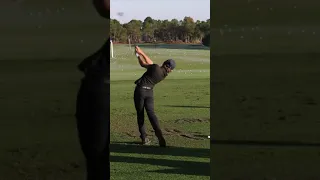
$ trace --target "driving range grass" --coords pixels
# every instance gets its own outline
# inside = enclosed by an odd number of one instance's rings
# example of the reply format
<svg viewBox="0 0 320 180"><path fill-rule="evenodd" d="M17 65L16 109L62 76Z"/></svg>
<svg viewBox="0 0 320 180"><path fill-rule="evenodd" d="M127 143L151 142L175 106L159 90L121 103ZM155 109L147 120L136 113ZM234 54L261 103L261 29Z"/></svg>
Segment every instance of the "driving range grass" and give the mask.
<svg viewBox="0 0 320 180"><path fill-rule="evenodd" d="M155 63L161 65L164 60L171 58L175 60L177 64L176 69L163 81L156 85L154 90L155 100L155 110L167 140L168 148L159 148L157 140L152 131L152 128L146 114L145 120L152 144L149 148L135 144L140 142L133 100L133 93L135 86L134 81L140 77L146 70L138 65L138 61L134 53L133 48L130 50L128 45L114 45L114 57L111 61L111 119L112 125L111 140L114 144L111 146L112 156L112 179L128 179L133 177L139 179L209 179L209 141L207 138L210 128L210 71L209 67L210 63L208 48L182 45L157 45L156 49L153 45L142 45L140 46L150 57Z"/></svg>

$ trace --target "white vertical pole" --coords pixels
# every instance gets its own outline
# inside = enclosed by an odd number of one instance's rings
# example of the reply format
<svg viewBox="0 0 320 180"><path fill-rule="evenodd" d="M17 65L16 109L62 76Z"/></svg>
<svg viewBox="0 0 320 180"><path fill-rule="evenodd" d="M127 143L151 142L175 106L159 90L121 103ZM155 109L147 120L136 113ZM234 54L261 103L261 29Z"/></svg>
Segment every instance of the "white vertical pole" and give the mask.
<svg viewBox="0 0 320 180"><path fill-rule="evenodd" d="M129 45L130 51L131 49L131 44L130 37L128 39Z"/></svg>
<svg viewBox="0 0 320 180"><path fill-rule="evenodd" d="M114 58L113 49L113 43L111 39L110 41L111 53L111 57Z"/></svg>

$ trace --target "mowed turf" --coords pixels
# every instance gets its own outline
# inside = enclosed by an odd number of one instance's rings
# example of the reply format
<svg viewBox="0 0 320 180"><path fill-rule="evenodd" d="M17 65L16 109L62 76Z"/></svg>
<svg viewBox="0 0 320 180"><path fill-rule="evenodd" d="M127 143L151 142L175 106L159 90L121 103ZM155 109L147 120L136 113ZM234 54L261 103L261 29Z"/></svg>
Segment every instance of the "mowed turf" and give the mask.
<svg viewBox="0 0 320 180"><path fill-rule="evenodd" d="M112 155L112 179L126 179L130 178L145 179L209 179L209 141L207 138L210 128L210 84L209 77L210 71L209 67L210 63L209 57L210 53L208 49L200 46L170 45L142 45L140 46L150 57L155 63L161 65L164 60L171 58L175 60L177 64L177 68L163 81L155 86L154 90L155 102L155 111L158 117L169 147L165 148L158 147L158 143L146 114L145 122L152 144L149 148L137 145L140 141L133 99L133 93L135 86L134 81L140 77L146 70L140 66L134 52L134 48L130 49L128 45L114 45L114 53L115 57L111 61L111 89L112 93L111 102L111 110L112 132L111 140L113 144L111 147Z"/></svg>

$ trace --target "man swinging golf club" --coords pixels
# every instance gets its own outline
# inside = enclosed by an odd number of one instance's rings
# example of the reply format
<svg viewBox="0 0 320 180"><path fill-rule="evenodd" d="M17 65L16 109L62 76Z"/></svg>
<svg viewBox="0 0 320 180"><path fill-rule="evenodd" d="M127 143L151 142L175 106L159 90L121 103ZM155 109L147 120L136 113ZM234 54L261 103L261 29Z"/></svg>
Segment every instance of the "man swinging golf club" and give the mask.
<svg viewBox="0 0 320 180"><path fill-rule="evenodd" d="M166 142L163 136L159 123L158 119L154 111L154 102L153 89L156 84L165 79L168 74L174 69L176 65L174 60L170 59L166 60L161 66L154 64L150 58L137 46L135 48L135 52L139 62L140 66L146 68L147 70L142 76L142 77L135 81L136 87L134 93L134 102L137 114L137 118L140 135L141 140L143 145L147 145L151 143L147 136L144 123L144 109L146 110L149 120L152 126L159 141L159 145L162 147L166 147Z"/></svg>
<svg viewBox="0 0 320 180"><path fill-rule="evenodd" d="M109 84L110 76L110 40L107 40L105 44L96 52L90 56L86 58L78 65L78 69L82 71L85 75L81 82L80 88L78 92L76 106L76 114L78 134L82 152L83 152L86 161L86 180L106 180L110 179L110 165L109 158L110 152L109 148L110 140L110 82ZM100 16L110 20L110 0L93 0L93 4Z"/></svg>

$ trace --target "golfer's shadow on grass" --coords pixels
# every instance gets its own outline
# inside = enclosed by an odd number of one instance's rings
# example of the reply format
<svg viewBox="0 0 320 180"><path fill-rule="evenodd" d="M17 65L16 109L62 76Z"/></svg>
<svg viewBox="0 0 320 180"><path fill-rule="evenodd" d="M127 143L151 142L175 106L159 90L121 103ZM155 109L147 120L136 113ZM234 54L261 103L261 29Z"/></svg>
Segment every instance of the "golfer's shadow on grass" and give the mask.
<svg viewBox="0 0 320 180"><path fill-rule="evenodd" d="M210 162L197 162L193 160L188 161L165 159L142 158L138 157L118 156L111 156L110 162L122 162L135 164L135 163L169 167L171 169L163 169L152 171L153 172L171 174L198 175L196 176L210 176ZM208 149L192 148L172 147L161 148L157 146L143 146L136 143L126 143L126 144L118 142L110 145L110 151L117 153L133 153L155 155L178 156L192 157L201 158L210 158L210 150Z"/></svg>

